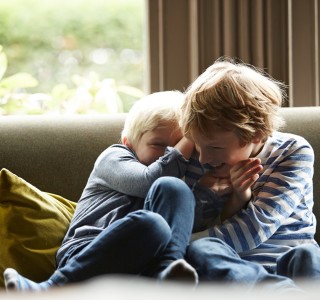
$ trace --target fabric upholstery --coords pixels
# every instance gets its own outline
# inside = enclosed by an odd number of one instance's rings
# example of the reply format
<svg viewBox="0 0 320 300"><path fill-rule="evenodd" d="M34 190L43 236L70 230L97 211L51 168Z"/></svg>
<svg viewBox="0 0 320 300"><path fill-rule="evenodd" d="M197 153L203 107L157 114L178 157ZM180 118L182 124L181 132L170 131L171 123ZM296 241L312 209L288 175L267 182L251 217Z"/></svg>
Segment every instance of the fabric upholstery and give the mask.
<svg viewBox="0 0 320 300"><path fill-rule="evenodd" d="M41 190L57 194L73 201L78 201L96 159L101 152L110 145L119 142L125 114L110 114L108 115L73 116L12 116L0 117L0 138L1 142L0 153L0 168L4 167L17 174ZM294 133L304 136L313 146L316 158L314 180L314 199L315 205L314 212L320 221L320 187L319 183L320 177L319 161L320 157L320 107L294 107L292 108L282 108L281 112L285 118L287 124L283 131ZM320 229L315 237L320 243Z"/></svg>

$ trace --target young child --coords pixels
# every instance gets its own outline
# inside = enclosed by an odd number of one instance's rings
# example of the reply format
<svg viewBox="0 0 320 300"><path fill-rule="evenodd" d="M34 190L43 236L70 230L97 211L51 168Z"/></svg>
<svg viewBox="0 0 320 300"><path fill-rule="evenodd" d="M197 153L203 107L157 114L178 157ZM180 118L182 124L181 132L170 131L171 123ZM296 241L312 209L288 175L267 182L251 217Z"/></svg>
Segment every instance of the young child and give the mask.
<svg viewBox="0 0 320 300"><path fill-rule="evenodd" d="M241 266L241 260L262 264L271 273L276 273L278 259L283 253L300 244L314 244L314 249L318 249L314 236L316 225L315 215L312 213L313 203L312 184L314 153L309 143L302 137L277 131L283 123L279 115L284 93L281 84L253 67L224 59L219 59L193 82L186 93L186 101L183 108L183 128L185 133L195 144L201 164L209 164L213 170L200 179L199 184L204 184L209 198L211 193L218 195L210 187L219 185L220 180L228 181L232 191L226 199L221 214L221 224L213 226L209 229L209 235L214 238L196 241L188 251L189 258L193 265L201 264L202 268L200 276L210 277L210 269L215 261L204 249L215 251L218 238L238 253L235 265ZM221 197L219 205L221 209Z"/></svg>
<svg viewBox="0 0 320 300"><path fill-rule="evenodd" d="M194 148L193 143L183 137L179 124L183 94L176 91L153 93L135 103L127 116L122 134L122 143L111 146L98 157L78 204L72 221L60 248L57 253L57 270L47 281L37 284L20 275L13 269L7 269L4 273L6 288L17 290L43 290L73 282L78 282L100 275L114 273L137 274L147 276L156 277L160 280L173 279L187 280L197 283L197 273L184 259L185 254L192 230L195 203L190 190L186 189L185 195L174 193L175 188L185 184L180 178L184 176L188 160ZM170 197L165 197L157 191L163 188ZM176 177L167 185L165 176Z"/></svg>
<svg viewBox="0 0 320 300"><path fill-rule="evenodd" d="M183 107L183 117L182 124L184 132L195 144L201 165L197 166L193 160L192 171L185 176L200 179L194 186L195 195L199 189L203 198L211 199L211 203L221 215L221 224L212 225L209 229L210 238L201 239L192 243L188 250L189 262L198 270L200 278L211 280L220 280L225 279L246 282L258 282L270 277L256 265L261 265L271 274L277 274L277 260L287 251L300 244L310 244L313 250L319 249L314 237L316 226L316 219L312 212L313 204L313 191L312 184L314 157L313 149L305 139L299 136L278 131L283 122L279 114L279 109L285 94L281 84L265 74L251 66L225 59L219 59L192 83L186 92L186 100ZM211 170L204 175L202 165L211 165ZM221 188L221 184L229 188Z"/></svg>

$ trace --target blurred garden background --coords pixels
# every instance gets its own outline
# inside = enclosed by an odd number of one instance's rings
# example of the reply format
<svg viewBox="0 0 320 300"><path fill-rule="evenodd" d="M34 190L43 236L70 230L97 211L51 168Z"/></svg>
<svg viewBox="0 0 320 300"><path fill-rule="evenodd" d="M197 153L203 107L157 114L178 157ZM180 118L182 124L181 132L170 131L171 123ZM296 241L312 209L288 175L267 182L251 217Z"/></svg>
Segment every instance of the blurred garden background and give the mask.
<svg viewBox="0 0 320 300"><path fill-rule="evenodd" d="M19 114L78 114L126 112L136 100L144 95L144 0L0 0L0 115Z"/></svg>

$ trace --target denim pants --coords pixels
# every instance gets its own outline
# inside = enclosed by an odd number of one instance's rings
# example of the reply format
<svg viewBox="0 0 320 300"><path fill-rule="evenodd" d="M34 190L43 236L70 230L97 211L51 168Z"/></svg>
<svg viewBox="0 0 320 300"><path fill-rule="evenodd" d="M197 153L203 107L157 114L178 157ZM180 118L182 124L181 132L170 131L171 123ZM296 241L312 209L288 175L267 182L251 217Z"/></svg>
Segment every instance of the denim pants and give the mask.
<svg viewBox="0 0 320 300"><path fill-rule="evenodd" d="M144 209L156 212L164 218L168 224L171 230L171 239L165 250L159 258L159 263L157 272L159 272L167 266L173 261L185 257L187 247L189 243L192 231L194 219L195 203L194 195L188 186L182 180L172 177L161 177L153 184L146 198Z"/></svg>
<svg viewBox="0 0 320 300"><path fill-rule="evenodd" d="M244 260L240 258L236 251L220 239L211 237L212 238L202 238L192 242L188 248L187 255L187 260L197 271L199 276L200 282L206 281L224 283L238 285L245 287L249 290L259 286L269 290L279 290L285 292L290 292L301 291L290 278L283 276L268 273L262 265Z"/></svg>
<svg viewBox="0 0 320 300"><path fill-rule="evenodd" d="M286 252L277 259L277 274L281 275L286 276L295 280L320 280L320 249L318 245L310 244L303 244L298 246L297 246Z"/></svg>
<svg viewBox="0 0 320 300"><path fill-rule="evenodd" d="M50 278L54 285L62 285L68 282L79 282L97 276L105 274L137 274L148 267L148 263L164 251L171 238L171 231L165 220L159 215L149 211L140 210L132 213L114 222L91 241L82 246L75 248L72 253L66 253L70 257L64 266L58 268L54 274Z"/></svg>
<svg viewBox="0 0 320 300"><path fill-rule="evenodd" d="M191 191L182 180L172 177L162 177L153 184L146 198L144 209L133 212L113 223L86 245L77 247L74 253L69 253L69 260L52 275L49 280L55 285L60 285L70 282L79 282L97 276L107 274L130 274L150 276L166 267L172 261L184 257L190 237L193 224L194 208L195 204L193 195Z"/></svg>

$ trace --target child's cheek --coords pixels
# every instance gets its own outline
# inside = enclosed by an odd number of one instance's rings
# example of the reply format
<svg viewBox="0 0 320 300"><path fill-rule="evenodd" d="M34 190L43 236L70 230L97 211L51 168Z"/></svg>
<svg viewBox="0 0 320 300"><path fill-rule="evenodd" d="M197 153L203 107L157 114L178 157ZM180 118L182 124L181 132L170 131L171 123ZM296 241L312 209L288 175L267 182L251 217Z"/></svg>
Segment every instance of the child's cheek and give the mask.
<svg viewBox="0 0 320 300"><path fill-rule="evenodd" d="M244 150L245 149L241 149L241 151L235 151L226 153L226 163L231 166L233 166L240 162L241 161L245 160L249 158L250 154L249 152Z"/></svg>

